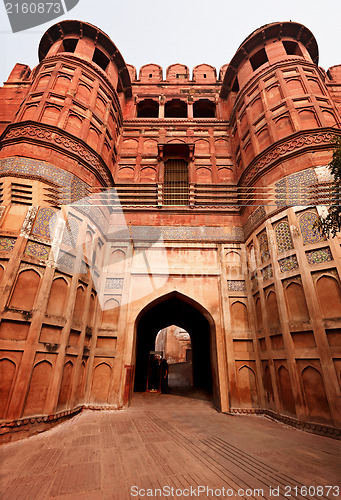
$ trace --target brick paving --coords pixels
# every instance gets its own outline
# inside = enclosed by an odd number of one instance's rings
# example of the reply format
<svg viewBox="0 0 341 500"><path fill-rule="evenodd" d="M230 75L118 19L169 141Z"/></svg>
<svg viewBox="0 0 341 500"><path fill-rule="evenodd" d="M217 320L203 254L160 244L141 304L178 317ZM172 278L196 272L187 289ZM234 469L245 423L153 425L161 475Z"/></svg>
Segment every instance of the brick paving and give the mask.
<svg viewBox="0 0 341 500"><path fill-rule="evenodd" d="M165 494L172 493L177 498L186 498L193 493L198 493L198 485L213 489L200 494L200 498L240 498L284 498L285 490L294 498L337 498L336 488L328 493L326 486L338 484L340 477L340 442L290 428L261 416L232 416L216 413L209 400L169 395L135 395L131 406L127 410L98 412L86 411L46 432L14 443L3 445L0 450L1 470L0 468L1 498L6 500L43 499L117 499L146 498L149 492L166 487ZM323 492L312 489L308 496L302 486L324 486ZM270 489L280 486L279 496L270 495ZM134 496L136 490L131 490L132 485L138 487L141 494ZM167 498L158 491L153 498ZM299 488L297 497L295 487Z"/></svg>

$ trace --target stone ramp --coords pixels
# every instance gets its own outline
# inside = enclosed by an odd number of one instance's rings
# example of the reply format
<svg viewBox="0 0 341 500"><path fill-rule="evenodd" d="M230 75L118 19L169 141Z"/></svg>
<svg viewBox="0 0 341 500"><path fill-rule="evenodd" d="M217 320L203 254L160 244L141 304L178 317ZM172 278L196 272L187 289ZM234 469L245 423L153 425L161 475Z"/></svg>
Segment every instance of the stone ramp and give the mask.
<svg viewBox="0 0 341 500"><path fill-rule="evenodd" d="M8 500L39 499L113 499L146 498L142 494L166 487L165 493L173 491L175 498L189 498L186 494L196 492L199 486L212 488L200 494L200 498L225 498L247 498L284 498L284 491L291 491L292 498L336 498L334 489L327 494L326 485L337 485L340 475L340 447L337 441L292 429L260 416L231 416L218 413L207 398L166 395L135 395L130 408L121 411L85 412L46 432L15 443L3 445L0 450L1 470L1 498ZM302 486L324 486L323 494L305 495ZM280 486L280 497L270 495L270 489ZM156 491L154 498L167 498ZM295 487L304 494L295 496ZM132 496L138 488L142 495Z"/></svg>

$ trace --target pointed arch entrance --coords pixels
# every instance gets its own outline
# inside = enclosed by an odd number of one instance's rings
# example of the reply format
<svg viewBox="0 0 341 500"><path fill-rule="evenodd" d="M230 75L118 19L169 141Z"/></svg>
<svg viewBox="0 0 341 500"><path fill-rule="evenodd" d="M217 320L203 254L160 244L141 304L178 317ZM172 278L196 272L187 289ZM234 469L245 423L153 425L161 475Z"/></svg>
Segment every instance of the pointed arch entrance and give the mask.
<svg viewBox="0 0 341 500"><path fill-rule="evenodd" d="M171 325L176 325L187 331L191 337L193 372L193 389L201 389L211 394L215 405L220 408L220 396L218 376L215 324L213 318L206 309L192 299L178 292L173 292L153 301L141 311L136 320L136 332L135 355L136 362L135 371L134 391L145 391L147 380L149 352L155 350L155 340L159 331Z"/></svg>

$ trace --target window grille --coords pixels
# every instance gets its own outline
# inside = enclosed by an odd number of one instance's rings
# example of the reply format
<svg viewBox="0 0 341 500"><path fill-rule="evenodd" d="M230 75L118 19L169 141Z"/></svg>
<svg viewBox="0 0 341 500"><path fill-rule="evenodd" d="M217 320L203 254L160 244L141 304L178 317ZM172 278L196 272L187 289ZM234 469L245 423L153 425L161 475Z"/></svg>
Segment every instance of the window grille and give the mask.
<svg viewBox="0 0 341 500"><path fill-rule="evenodd" d="M32 186L24 184L15 183L11 183L11 200L12 204L32 205Z"/></svg>
<svg viewBox="0 0 341 500"><path fill-rule="evenodd" d="M177 159L171 159L165 162L164 179L164 205L188 205L189 201L189 193L188 170L188 164L185 160Z"/></svg>

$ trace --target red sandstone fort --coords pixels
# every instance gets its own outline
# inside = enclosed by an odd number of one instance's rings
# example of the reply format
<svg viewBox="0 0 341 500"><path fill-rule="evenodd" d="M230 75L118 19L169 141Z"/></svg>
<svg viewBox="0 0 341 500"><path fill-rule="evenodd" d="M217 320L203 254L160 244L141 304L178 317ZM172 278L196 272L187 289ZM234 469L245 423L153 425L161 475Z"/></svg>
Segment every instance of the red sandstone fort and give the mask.
<svg viewBox="0 0 341 500"><path fill-rule="evenodd" d="M157 64L144 65L139 72L125 61L112 40L98 28L80 21L63 21L49 28L39 44L39 65L33 69L17 63L0 91L0 161L1 183L0 233L0 349L0 411L2 440L10 440L45 428L86 408L117 409L127 406L134 390L145 390L149 352L154 350L157 333L173 324L190 335L193 386L211 393L214 405L224 413L264 413L298 427L332 435L340 425L341 343L340 235L328 240L312 227L328 201L329 169L335 135L341 135L341 65L325 70L318 66L318 45L308 28L295 22L272 23L257 29L242 43L230 62L218 71L208 64L197 65L191 74L188 67L177 63L164 70Z"/></svg>

